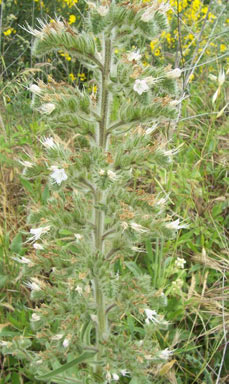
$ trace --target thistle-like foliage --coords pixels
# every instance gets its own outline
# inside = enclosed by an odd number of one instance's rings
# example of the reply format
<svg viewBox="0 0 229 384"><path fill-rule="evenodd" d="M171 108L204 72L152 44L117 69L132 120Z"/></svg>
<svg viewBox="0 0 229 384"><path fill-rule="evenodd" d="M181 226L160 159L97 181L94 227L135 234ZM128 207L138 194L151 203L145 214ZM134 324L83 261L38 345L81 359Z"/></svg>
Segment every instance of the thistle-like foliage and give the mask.
<svg viewBox="0 0 229 384"><path fill-rule="evenodd" d="M41 349L31 347L29 339L21 338L3 346L5 353L15 352L28 361L28 367L39 380L48 383L106 383L118 381L122 383L151 383L157 371L156 365L161 362L161 347L153 336L156 329L166 329L166 299L163 294L152 289L150 276L143 274L133 261L135 255L144 251L145 241L168 235L175 230L167 225L171 221L164 213L166 196L159 196L146 185L147 175L152 178L157 170L170 162L173 152L166 150L160 135L153 135L176 117L176 79L180 74L179 69L172 70L142 65L141 52L146 36L152 38L167 27L166 16L161 2L150 5L140 2L116 3L88 3L89 9L83 31L78 31L59 19L48 24L40 22L40 29L29 31L36 36L32 53L41 56L51 51L61 49L82 62L93 74L90 82L97 86L97 92L90 94L87 90L54 81L30 86L33 93L33 106L42 113L52 129L53 137L40 138L44 151L44 158L24 168L24 177L42 179L43 189L41 202L32 209L28 219L31 230L25 243L35 251L30 253L23 266L24 280L36 305L30 320ZM64 128L68 141L63 142L56 134ZM138 45L138 51L129 50L134 38ZM114 53L117 47L124 53L118 56Z"/></svg>

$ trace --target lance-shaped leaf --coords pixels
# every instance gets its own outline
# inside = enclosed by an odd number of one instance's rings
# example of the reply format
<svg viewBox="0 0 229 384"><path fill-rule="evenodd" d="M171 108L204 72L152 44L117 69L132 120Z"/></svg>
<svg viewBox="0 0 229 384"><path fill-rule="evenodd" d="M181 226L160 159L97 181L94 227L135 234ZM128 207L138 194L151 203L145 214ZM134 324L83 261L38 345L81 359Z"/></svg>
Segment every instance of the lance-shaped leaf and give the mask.
<svg viewBox="0 0 229 384"><path fill-rule="evenodd" d="M141 119L141 122L150 120L151 119L155 119L164 116L166 116L166 118L174 118L176 114L176 112L174 108L168 107L164 107L160 104L158 103L154 103L154 104L142 107L141 106L131 105L125 106L121 108L120 115L121 119L124 123L134 121L140 121Z"/></svg>
<svg viewBox="0 0 229 384"><path fill-rule="evenodd" d="M47 25L38 37L35 39L32 51L35 56L42 56L50 52L59 50L63 50L74 56L87 63L90 62L96 64L100 67L102 67L102 65L95 55L96 53L96 46L94 38L89 33L83 32L79 33L75 30L68 26L57 29L52 28Z"/></svg>
<svg viewBox="0 0 229 384"><path fill-rule="evenodd" d="M44 380L49 379L59 374L60 374L69 369L75 365L79 364L93 357L97 353L93 351L94 352L86 352L82 353L79 357L61 366L61 367L46 374L41 376L37 376L36 379L39 380L43 381Z"/></svg>

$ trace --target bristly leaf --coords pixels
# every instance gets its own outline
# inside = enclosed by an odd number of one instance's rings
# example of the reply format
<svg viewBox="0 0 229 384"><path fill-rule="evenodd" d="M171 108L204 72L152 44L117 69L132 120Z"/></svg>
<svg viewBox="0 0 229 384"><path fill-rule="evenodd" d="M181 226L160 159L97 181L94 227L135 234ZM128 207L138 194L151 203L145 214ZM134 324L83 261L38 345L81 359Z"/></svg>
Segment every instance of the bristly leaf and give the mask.
<svg viewBox="0 0 229 384"><path fill-rule="evenodd" d="M96 352L83 352L79 357L75 359L70 362L63 365L59 368L46 374L41 376L37 376L36 379L41 381L52 378L57 375L69 369L75 365L77 365L85 361L90 359L95 356Z"/></svg>

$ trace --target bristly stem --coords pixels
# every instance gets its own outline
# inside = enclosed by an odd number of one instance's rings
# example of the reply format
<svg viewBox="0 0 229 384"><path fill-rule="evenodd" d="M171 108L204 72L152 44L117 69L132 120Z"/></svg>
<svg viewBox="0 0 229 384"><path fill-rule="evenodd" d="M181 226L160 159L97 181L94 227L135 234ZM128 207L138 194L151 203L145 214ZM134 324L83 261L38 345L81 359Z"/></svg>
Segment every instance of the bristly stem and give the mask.
<svg viewBox="0 0 229 384"><path fill-rule="evenodd" d="M112 52L111 39L104 38L104 69L101 74L102 79L101 84L101 108L99 126L99 134L97 140L97 144L102 150L106 150L107 135L106 134L108 125L109 113L109 97L108 82L111 65L111 58ZM103 343L108 335L108 326L104 295L99 278L96 275L93 282L97 314L97 321L96 344L98 351L97 358L96 356L97 361L101 360L103 353ZM98 188L95 191L94 209L95 227L95 252L98 258L103 257L103 245L104 223L104 212L101 206L104 202L104 192ZM97 364L96 371L97 374L101 374L101 367Z"/></svg>

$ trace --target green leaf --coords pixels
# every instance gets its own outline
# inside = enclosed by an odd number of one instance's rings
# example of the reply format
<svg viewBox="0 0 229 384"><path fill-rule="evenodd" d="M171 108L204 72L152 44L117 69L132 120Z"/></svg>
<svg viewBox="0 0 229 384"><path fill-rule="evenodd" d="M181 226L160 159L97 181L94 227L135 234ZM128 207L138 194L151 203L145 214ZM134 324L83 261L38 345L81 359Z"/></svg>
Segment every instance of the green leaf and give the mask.
<svg viewBox="0 0 229 384"><path fill-rule="evenodd" d="M18 233L14 238L12 241L11 246L10 244L10 248L13 252L17 253L21 253L20 252L22 248L22 237L21 233Z"/></svg>
<svg viewBox="0 0 229 384"><path fill-rule="evenodd" d="M16 332L5 330L3 329L0 333L0 337L11 337L11 336L13 337L18 335L18 336L22 333Z"/></svg>
<svg viewBox="0 0 229 384"><path fill-rule="evenodd" d="M48 199L50 195L48 186L47 184L42 192L41 197L43 204L46 204Z"/></svg>
<svg viewBox="0 0 229 384"><path fill-rule="evenodd" d="M13 372L11 377L12 381L12 384L21 384L20 375L18 373L14 372Z"/></svg>
<svg viewBox="0 0 229 384"><path fill-rule="evenodd" d="M33 194L33 189L32 184L28 181L22 178L20 178L20 181L23 186L25 189L26 190L30 193Z"/></svg>
<svg viewBox="0 0 229 384"><path fill-rule="evenodd" d="M132 261L128 262L125 263L128 269L132 272L135 277L140 277L138 276L142 275L142 273L141 269L137 266L135 262L130 262Z"/></svg>
<svg viewBox="0 0 229 384"><path fill-rule="evenodd" d="M0 288L5 287L3 286L7 283L8 279L8 276L2 275L0 275Z"/></svg>
<svg viewBox="0 0 229 384"><path fill-rule="evenodd" d="M67 236L71 235L69 236L73 236L73 232L69 230L65 229L60 229L59 231L59 235Z"/></svg>
<svg viewBox="0 0 229 384"><path fill-rule="evenodd" d="M70 362L63 365L59 368L44 375L35 377L37 380L41 380L48 379L54 376L63 372L77 364L78 364L93 357L96 353L97 352L83 352L79 357L75 359Z"/></svg>

